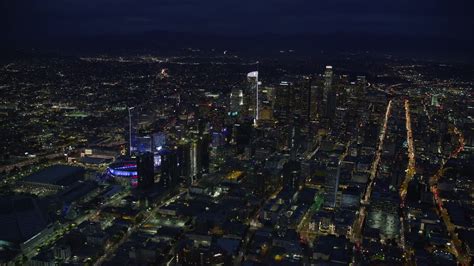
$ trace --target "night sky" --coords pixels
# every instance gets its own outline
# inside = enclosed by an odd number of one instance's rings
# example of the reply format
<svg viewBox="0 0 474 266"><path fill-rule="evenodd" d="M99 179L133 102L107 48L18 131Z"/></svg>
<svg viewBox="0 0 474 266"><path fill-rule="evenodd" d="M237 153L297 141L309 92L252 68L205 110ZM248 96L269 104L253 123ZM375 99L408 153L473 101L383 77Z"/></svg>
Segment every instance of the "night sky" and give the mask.
<svg viewBox="0 0 474 266"><path fill-rule="evenodd" d="M2 24L4 35L13 40L20 38L47 39L56 36L73 36L119 34L135 34L144 32L159 31L223 34L234 36L269 33L282 34L326 34L349 33L380 34L398 36L426 36L440 38L451 38L462 41L471 42L473 38L474 21L473 17L474 1L470 0L317 0L190 0L148 0L144 1L126 0L41 0L35 1L19 0L3 1L2 16L7 21Z"/></svg>

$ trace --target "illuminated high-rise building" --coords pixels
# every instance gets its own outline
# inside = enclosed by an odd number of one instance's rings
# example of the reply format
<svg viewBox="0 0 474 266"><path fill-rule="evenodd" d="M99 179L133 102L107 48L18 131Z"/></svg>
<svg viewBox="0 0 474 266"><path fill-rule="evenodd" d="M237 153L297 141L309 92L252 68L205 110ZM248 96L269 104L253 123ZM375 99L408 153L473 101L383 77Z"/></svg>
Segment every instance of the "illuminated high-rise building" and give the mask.
<svg viewBox="0 0 474 266"><path fill-rule="evenodd" d="M332 66L326 66L325 71L323 76L324 78L324 99L326 100L328 93L332 88L333 78L333 70Z"/></svg>
<svg viewBox="0 0 474 266"><path fill-rule="evenodd" d="M191 143L189 152L190 156L190 171L189 175L191 183L193 183L198 179L204 174L209 172L210 158L209 148L210 142L210 134L205 134L195 139Z"/></svg>
<svg viewBox="0 0 474 266"><path fill-rule="evenodd" d="M365 94L367 85L367 81L365 76L357 76L356 79L355 88L356 90L351 92L357 97L361 97Z"/></svg>
<svg viewBox="0 0 474 266"><path fill-rule="evenodd" d="M336 206L338 189L339 185L340 169L340 165L337 163L333 163L333 164L328 166L326 175L325 180L325 200L324 202L326 207L335 208Z"/></svg>
<svg viewBox="0 0 474 266"><path fill-rule="evenodd" d="M129 134L129 154L131 155L136 153L138 149L138 139L137 141L138 135L138 110L134 107L130 107L128 108L129 128L128 132Z"/></svg>
<svg viewBox="0 0 474 266"><path fill-rule="evenodd" d="M273 87L261 87L259 90L259 102L260 100L259 109L259 120L262 121L269 121L273 120L273 111L274 95L274 91L275 91Z"/></svg>
<svg viewBox="0 0 474 266"><path fill-rule="evenodd" d="M213 148L217 148L223 146L225 143L225 138L223 133L221 132L212 132L211 137L211 145Z"/></svg>
<svg viewBox="0 0 474 266"><path fill-rule="evenodd" d="M302 124L306 124L310 121L311 97L311 81L309 77L304 77L303 80L296 82L290 94L291 96L290 102L291 100L291 110L293 115L299 117L299 119Z"/></svg>
<svg viewBox="0 0 474 266"><path fill-rule="evenodd" d="M244 97L243 90L238 88L233 88L231 92L230 99L230 106L229 115L232 117L237 117L242 115L242 109L244 105Z"/></svg>
<svg viewBox="0 0 474 266"><path fill-rule="evenodd" d="M148 152L152 152L152 138L149 136L141 136L135 138L136 140L136 148L135 152L139 154Z"/></svg>
<svg viewBox="0 0 474 266"><path fill-rule="evenodd" d="M279 85L276 87L275 92L274 115L276 119L280 122L287 122L291 115L290 108L291 101L290 100L290 95L293 85L292 83L285 81L281 81Z"/></svg>
<svg viewBox="0 0 474 266"><path fill-rule="evenodd" d="M324 116L330 120L331 122L333 118L334 118L336 110L336 92L333 85L333 70L332 66L326 66L326 68L323 76L324 78L324 82L323 103L325 108L324 112Z"/></svg>
<svg viewBox="0 0 474 266"><path fill-rule="evenodd" d="M199 155L199 144L197 141L193 141L190 145L190 151L189 149L190 157L190 179L190 183L194 183L197 179L199 174L200 156Z"/></svg>
<svg viewBox="0 0 474 266"><path fill-rule="evenodd" d="M254 71L247 74L248 86L246 95L247 101L248 116L252 119L255 125L257 124L259 117L259 106L260 102L259 95L259 84L258 71Z"/></svg>
<svg viewBox="0 0 474 266"><path fill-rule="evenodd" d="M431 106L439 107L440 106L438 98L438 95L437 94L433 94L431 97Z"/></svg>
<svg viewBox="0 0 474 266"><path fill-rule="evenodd" d="M310 112L309 110L310 116L310 121L315 121L318 117L318 109L322 108L321 107L321 105L319 101L321 97L320 95L320 91L321 87L316 84L313 84L316 82L312 82L310 86L310 97L309 95L310 101Z"/></svg>
<svg viewBox="0 0 474 266"><path fill-rule="evenodd" d="M357 85L363 88L364 87L366 86L367 82L366 77L364 76L358 76L356 77L357 83Z"/></svg>
<svg viewBox="0 0 474 266"><path fill-rule="evenodd" d="M162 132L157 132L152 135L153 148L154 152L160 151L166 144L166 134Z"/></svg>

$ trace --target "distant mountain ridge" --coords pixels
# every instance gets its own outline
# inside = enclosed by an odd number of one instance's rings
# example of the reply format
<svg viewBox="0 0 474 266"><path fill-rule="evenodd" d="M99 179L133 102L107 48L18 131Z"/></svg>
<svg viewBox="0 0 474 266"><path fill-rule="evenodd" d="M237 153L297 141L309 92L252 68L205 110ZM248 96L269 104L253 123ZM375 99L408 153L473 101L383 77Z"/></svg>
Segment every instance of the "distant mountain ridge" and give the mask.
<svg viewBox="0 0 474 266"><path fill-rule="evenodd" d="M250 55L268 55L275 54L292 49L299 54L308 55L323 53L364 51L390 53L411 56L420 55L438 57L455 57L469 61L473 60L473 36L465 36L456 39L431 36L388 34L353 33L307 34L276 34L272 33L235 35L200 33L172 32L164 31L150 31L150 32L131 34L120 34L71 36L51 36L44 38L37 36L26 36L10 38L6 36L6 41L2 43L2 50L20 49L59 50L86 52L123 52L158 51L164 53L169 53L188 48L213 49L227 50Z"/></svg>

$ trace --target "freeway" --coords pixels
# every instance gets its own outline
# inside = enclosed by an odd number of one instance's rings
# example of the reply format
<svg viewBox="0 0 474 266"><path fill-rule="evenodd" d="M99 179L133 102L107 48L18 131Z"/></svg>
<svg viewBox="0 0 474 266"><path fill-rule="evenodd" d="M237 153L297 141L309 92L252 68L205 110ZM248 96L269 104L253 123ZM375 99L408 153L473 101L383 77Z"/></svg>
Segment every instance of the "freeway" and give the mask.
<svg viewBox="0 0 474 266"><path fill-rule="evenodd" d="M387 105L383 123L381 129L379 136L379 140L378 145L373 162L371 167L370 174L370 179L364 196L361 203L362 203L360 208L358 212L358 216L355 221L353 228L352 241L359 243L362 237L362 229L365 218L366 212L366 205L369 202L376 175L378 170L384 143L387 131L388 121L391 114L392 100L390 100Z"/></svg>

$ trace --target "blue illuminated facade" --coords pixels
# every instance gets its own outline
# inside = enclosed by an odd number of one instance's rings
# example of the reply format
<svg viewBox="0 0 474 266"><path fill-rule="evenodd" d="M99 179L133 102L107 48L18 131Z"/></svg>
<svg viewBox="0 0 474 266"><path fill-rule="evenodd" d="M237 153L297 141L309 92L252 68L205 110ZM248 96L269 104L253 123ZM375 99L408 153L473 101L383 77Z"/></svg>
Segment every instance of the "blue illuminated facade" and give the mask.
<svg viewBox="0 0 474 266"><path fill-rule="evenodd" d="M110 165L109 166L106 171L108 176L118 179L125 179L125 181L130 182L130 183L132 187L136 187L136 186L138 182L138 173L137 166L136 162L117 162Z"/></svg>

